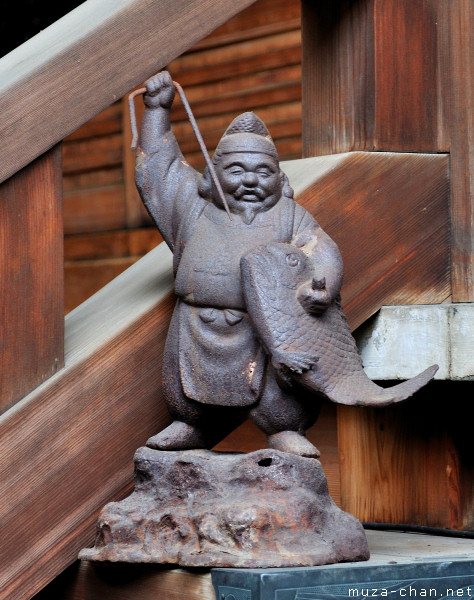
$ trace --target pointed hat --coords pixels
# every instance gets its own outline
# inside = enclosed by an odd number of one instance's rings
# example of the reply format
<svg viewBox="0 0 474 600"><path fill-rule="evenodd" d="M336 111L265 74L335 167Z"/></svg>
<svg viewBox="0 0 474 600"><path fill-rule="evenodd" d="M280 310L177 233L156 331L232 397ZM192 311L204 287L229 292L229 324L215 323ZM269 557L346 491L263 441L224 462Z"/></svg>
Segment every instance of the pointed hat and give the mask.
<svg viewBox="0 0 474 600"><path fill-rule="evenodd" d="M235 118L228 127L222 137L217 146L216 151L216 155L238 152L255 152L264 153L271 156L278 161L278 153L274 143L266 126L260 118L252 112L245 112Z"/></svg>

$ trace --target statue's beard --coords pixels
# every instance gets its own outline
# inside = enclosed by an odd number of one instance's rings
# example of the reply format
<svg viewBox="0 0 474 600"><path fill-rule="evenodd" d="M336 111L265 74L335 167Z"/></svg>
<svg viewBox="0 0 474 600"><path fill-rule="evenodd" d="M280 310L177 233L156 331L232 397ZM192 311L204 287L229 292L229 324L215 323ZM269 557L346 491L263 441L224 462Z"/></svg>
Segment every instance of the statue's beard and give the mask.
<svg viewBox="0 0 474 600"><path fill-rule="evenodd" d="M249 203L245 203L242 207L243 210L240 211L242 217L242 221L247 225L251 224L255 217L257 213L264 209L264 204L257 203L253 204Z"/></svg>
<svg viewBox="0 0 474 600"><path fill-rule="evenodd" d="M278 198L274 198L267 196L263 190L258 187L250 189L241 186L232 194L233 198L232 202L229 203L231 212L240 214L243 222L247 225L252 223L258 213L269 209L277 202ZM218 195L214 200L219 207L223 208L222 201ZM250 196L255 196L251 200ZM244 197L246 196L250 197L247 199Z"/></svg>

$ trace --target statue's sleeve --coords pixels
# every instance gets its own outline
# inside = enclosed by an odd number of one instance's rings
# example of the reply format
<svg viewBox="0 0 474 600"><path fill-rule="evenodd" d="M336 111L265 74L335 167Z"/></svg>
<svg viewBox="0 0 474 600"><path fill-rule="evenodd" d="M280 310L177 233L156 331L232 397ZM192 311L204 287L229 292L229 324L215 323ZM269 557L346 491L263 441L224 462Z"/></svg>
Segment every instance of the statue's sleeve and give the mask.
<svg viewBox="0 0 474 600"><path fill-rule="evenodd" d="M329 296L330 301L334 300L338 295L342 286L343 270L342 258L337 245L319 225L312 215L301 206L296 204L294 219L293 236L292 244L300 248L313 259L319 278L325 278L326 286Z"/></svg>
<svg viewBox="0 0 474 600"><path fill-rule="evenodd" d="M199 213L198 207L205 205L205 200L198 195L199 174L186 161L180 150L172 132L168 131L165 135L153 140L147 153L141 146L137 149L136 168L135 172L137 188L144 204L170 249L174 252L177 243L181 224L186 216Z"/></svg>

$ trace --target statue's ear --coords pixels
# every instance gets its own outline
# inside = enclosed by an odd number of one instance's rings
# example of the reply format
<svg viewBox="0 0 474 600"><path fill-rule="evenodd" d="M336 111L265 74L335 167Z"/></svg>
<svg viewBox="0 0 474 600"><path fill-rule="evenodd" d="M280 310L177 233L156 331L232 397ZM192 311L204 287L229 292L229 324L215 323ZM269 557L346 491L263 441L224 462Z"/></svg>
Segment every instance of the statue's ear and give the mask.
<svg viewBox="0 0 474 600"><path fill-rule="evenodd" d="M206 166L198 185L198 191L200 196L206 199L210 200L212 196L212 188L210 175L208 167Z"/></svg>
<svg viewBox="0 0 474 600"><path fill-rule="evenodd" d="M282 196L284 196L290 198L294 198L294 191L290 185L287 175L280 169L280 174L282 189Z"/></svg>

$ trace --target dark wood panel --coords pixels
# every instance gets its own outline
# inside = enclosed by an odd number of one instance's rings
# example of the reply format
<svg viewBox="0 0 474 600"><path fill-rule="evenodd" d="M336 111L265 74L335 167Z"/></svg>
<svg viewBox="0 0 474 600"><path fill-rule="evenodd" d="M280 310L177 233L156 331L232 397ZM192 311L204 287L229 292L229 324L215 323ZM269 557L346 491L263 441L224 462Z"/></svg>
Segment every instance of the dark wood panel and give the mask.
<svg viewBox="0 0 474 600"><path fill-rule="evenodd" d="M61 148L58 146L28 166L0 186L0 278L2 289L0 300L0 329L1 333L0 358L0 412L4 411L63 366L63 325L62 219Z"/></svg>
<svg viewBox="0 0 474 600"><path fill-rule="evenodd" d="M62 574L44 590L34 597L34 600L50 600L55 597L64 600L214 600L215 596L209 569L191 570L163 567L159 565L105 564L97 565L78 561Z"/></svg>
<svg viewBox="0 0 474 600"><path fill-rule="evenodd" d="M64 197L64 230L66 234L111 230L124 228L126 224L125 202L123 185L118 185L93 189L85 189L67 193Z"/></svg>
<svg viewBox="0 0 474 600"><path fill-rule="evenodd" d="M76 173L70 173L63 176L63 188L64 192L74 192L80 189L86 188L86 189L122 184L124 179L122 165L101 169L97 169Z"/></svg>
<svg viewBox="0 0 474 600"><path fill-rule="evenodd" d="M350 0L323 0L316 2L304 0L302 5L303 115L303 156L323 155L354 150L374 150L374 88L375 84L374 67L374 32L373 13L375 0L363 0L357 3Z"/></svg>
<svg viewBox="0 0 474 600"><path fill-rule="evenodd" d="M375 146L377 150L430 152L448 150L438 147L438 76L437 53L437 10L438 0L411 0L403 2L396 0L376 0L374 13L375 97Z"/></svg>
<svg viewBox="0 0 474 600"><path fill-rule="evenodd" d="M64 253L65 261L80 261L96 259L102 259L142 255L150 251L160 243L162 239L158 231L155 227L149 227L140 229L81 234L69 236L65 236L64 245Z"/></svg>
<svg viewBox="0 0 474 600"><path fill-rule="evenodd" d="M207 57L208 64L204 70L199 67L199 60L194 61L188 65L182 65L174 60L169 66L170 73L186 90L189 86L218 81L229 76L236 77L247 75L261 70L274 69L286 65L298 65L301 61L301 37L300 30L291 32L291 38L282 40L271 38L276 45L269 44L261 49L255 48L253 42L242 56L237 48L234 53L228 53L228 60L224 61L225 57L221 57L218 49L212 51L213 56Z"/></svg>
<svg viewBox="0 0 474 600"><path fill-rule="evenodd" d="M66 314L71 311L125 270L142 256L156 247L163 240L155 227L141 229L81 234L66 237L64 246L65 252L65 292L64 309Z"/></svg>
<svg viewBox="0 0 474 600"><path fill-rule="evenodd" d="M206 38L196 45L193 50L223 45L246 39L256 39L280 31L299 28L301 15L300 2L284 0L260 0L253 5L247 8L226 23L222 25Z"/></svg>
<svg viewBox="0 0 474 600"><path fill-rule="evenodd" d="M0 181L4 180L61 140L126 93L136 85L160 69L241 10L252 4L254 0L163 0L151 3L146 0L126 0L117 5L101 0L91 3L85 3L8 55L0 63L0 112L2 116L0 135L4 151L0 163ZM57 90L61 81L61 92Z"/></svg>
<svg viewBox="0 0 474 600"><path fill-rule="evenodd" d="M191 106L204 101L212 104L213 99L239 96L244 95L248 91L257 91L263 95L269 90L281 85L287 85L291 83L301 83L301 64L294 65L280 65L278 68L262 70L244 76L228 78L219 81L208 83L204 83L198 86L188 86L186 93L187 98Z"/></svg>
<svg viewBox="0 0 474 600"><path fill-rule="evenodd" d="M160 247L117 279L107 288L66 318L66 367L32 393L13 411L6 412L0 420L0 495L5 501L0 504L0 521L2 525L2 542L0 550L4 597L13 600L28 599L74 561L80 548L92 543L98 511L109 500L123 496L130 488L134 452L148 437L168 424L169 418L161 398L160 368L163 345L173 303L171 261L167 251Z"/></svg>
<svg viewBox="0 0 474 600"><path fill-rule="evenodd" d="M122 148L123 142L121 132L115 134L99 137L75 140L65 143L63 149L63 170L65 174L98 169L114 167L121 164L122 160Z"/></svg>
<svg viewBox="0 0 474 600"><path fill-rule="evenodd" d="M234 63L247 62L258 57L263 57L267 54L294 48L299 48L301 44L301 34L299 28L292 31L279 33L271 36L267 36L256 40L244 41L226 46L222 46L218 50L212 49L186 53L169 64L171 74L179 74L181 78L191 76L190 71L200 70L193 75L199 80L182 79L182 84L187 85L209 81L209 72L220 70L219 80L228 76L240 75L238 68L226 71L225 67ZM253 64L254 73L264 67L258 62ZM252 64L246 67L251 68Z"/></svg>
<svg viewBox="0 0 474 600"><path fill-rule="evenodd" d="M212 103L207 102L193 103L192 110L196 118L221 113L226 113L234 111L238 114L246 108L253 108L257 111L259 106L266 106L281 103L290 102L301 98L301 88L300 83L291 83L278 85L268 89L263 93L260 91L247 90L240 95L232 97L215 98ZM174 112L176 120L183 120L185 117L185 109L177 104Z"/></svg>
<svg viewBox="0 0 474 600"><path fill-rule="evenodd" d="M128 256L123 258L111 258L99 260L77 261L66 261L64 267L65 293L64 312L67 314L89 298L110 282L138 260L139 256Z"/></svg>
<svg viewBox="0 0 474 600"><path fill-rule="evenodd" d="M163 240L155 227L145 229L92 233L65 237L65 298L64 303L66 314L83 302L134 263L142 256L156 247Z"/></svg>

